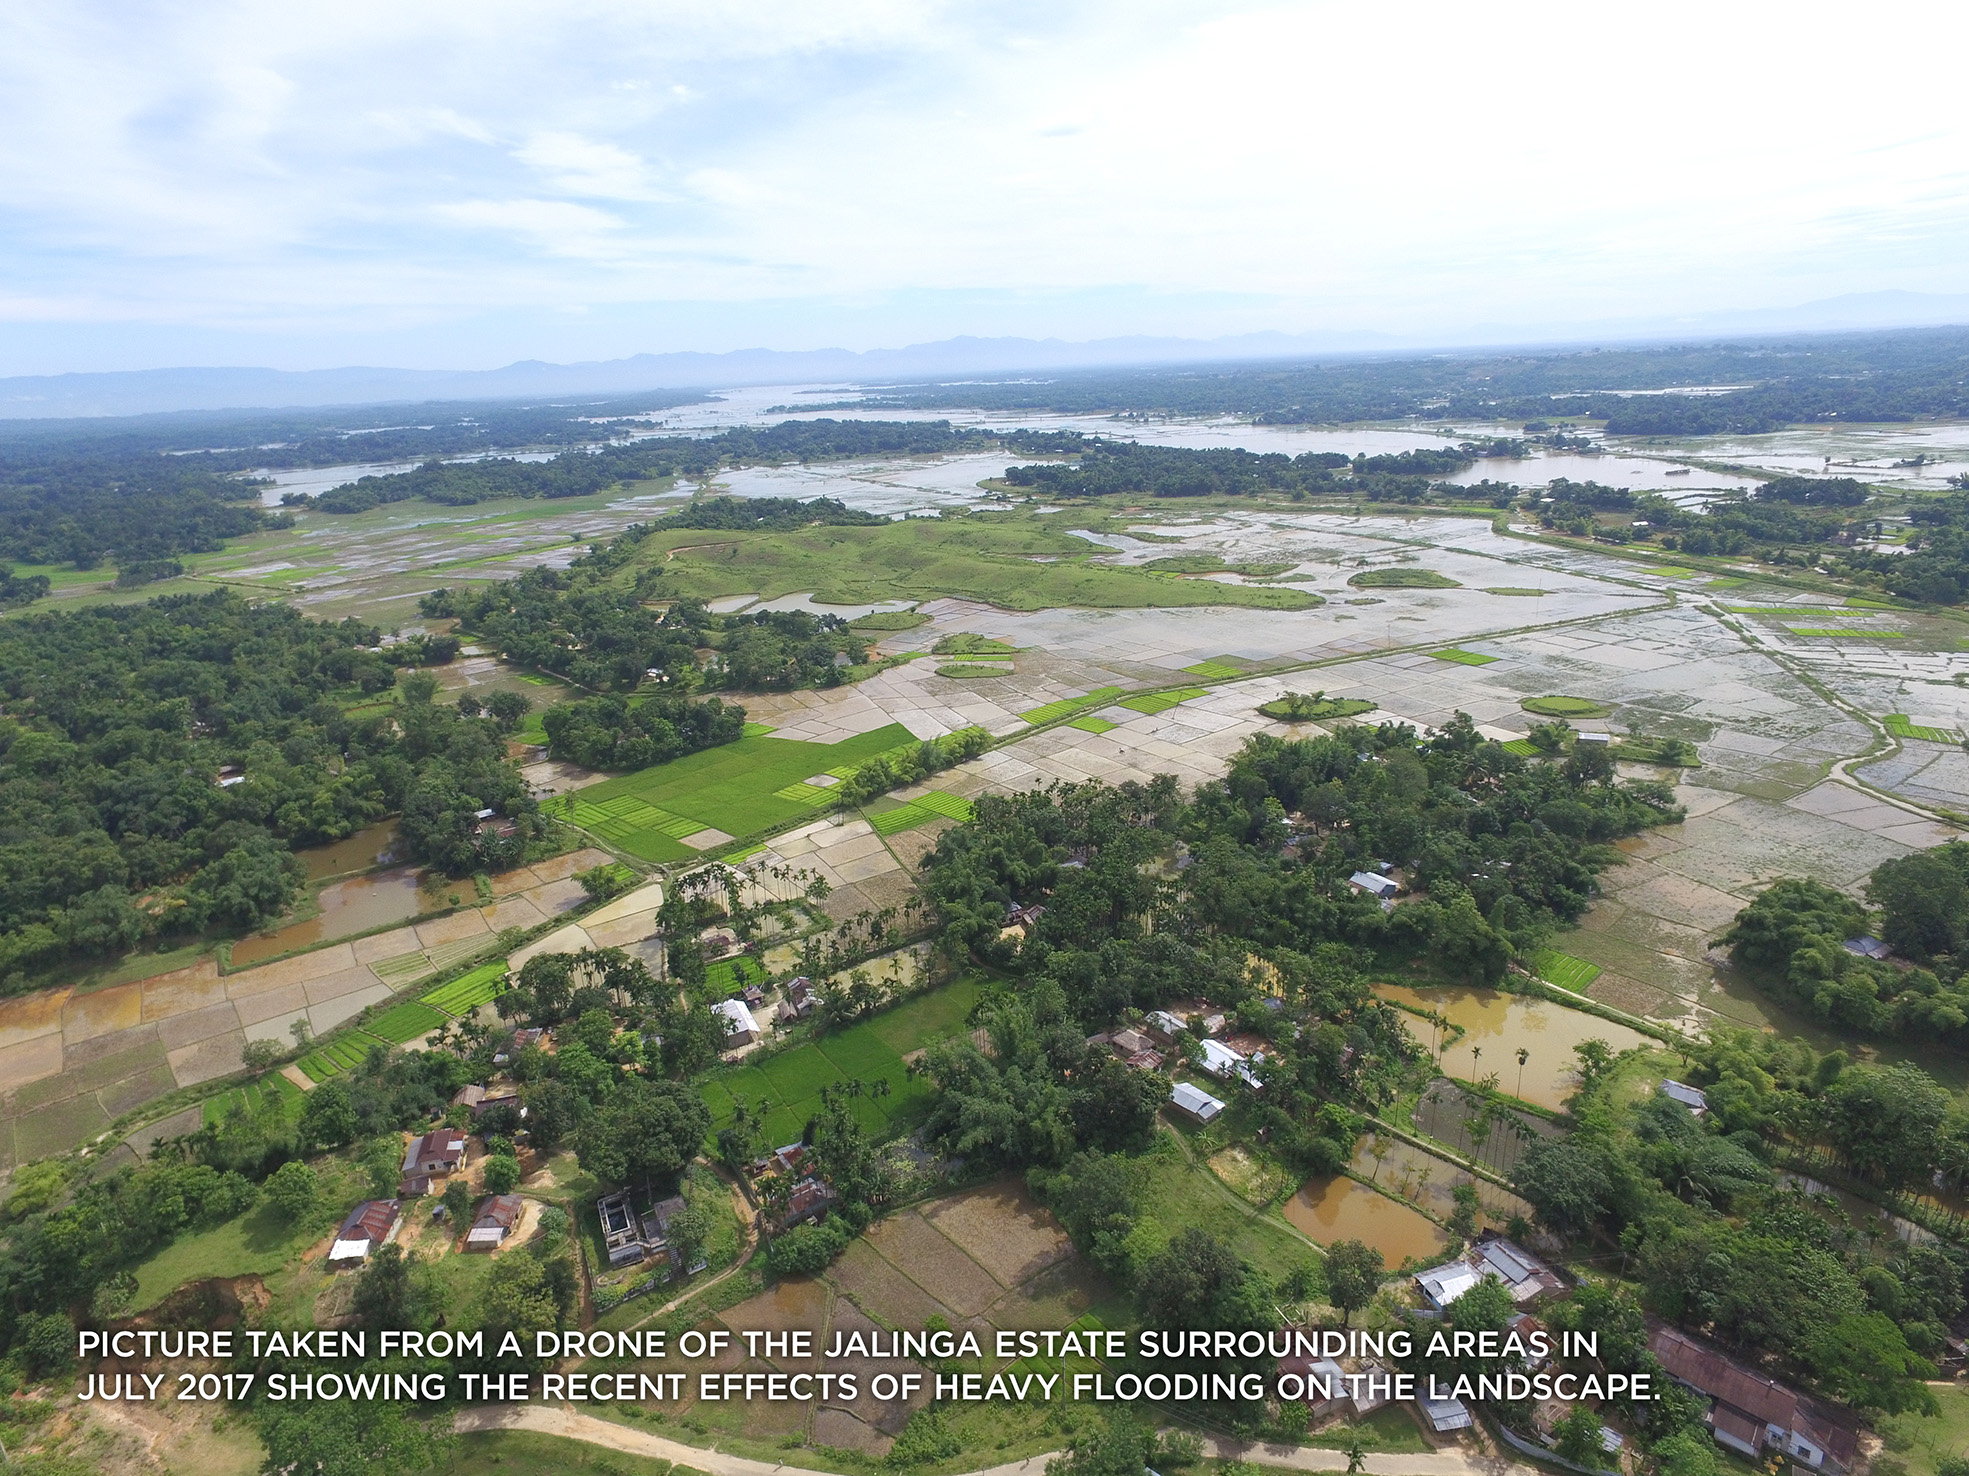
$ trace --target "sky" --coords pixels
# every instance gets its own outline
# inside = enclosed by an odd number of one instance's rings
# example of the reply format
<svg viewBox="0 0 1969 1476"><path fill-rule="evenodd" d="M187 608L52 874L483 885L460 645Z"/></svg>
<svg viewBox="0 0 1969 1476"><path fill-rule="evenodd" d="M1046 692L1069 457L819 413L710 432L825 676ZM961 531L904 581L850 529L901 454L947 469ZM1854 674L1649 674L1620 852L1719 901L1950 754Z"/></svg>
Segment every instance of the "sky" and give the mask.
<svg viewBox="0 0 1969 1476"><path fill-rule="evenodd" d="M1969 116L1939 59L1964 54L1969 6L1884 0L1866 6L1663 0L1613 5L1042 0L509 2L0 0L0 375L213 364L483 368L527 358L574 361L683 349L886 347L965 334L1091 339L1119 335L1510 333L1809 302L1849 292L1969 293Z"/></svg>

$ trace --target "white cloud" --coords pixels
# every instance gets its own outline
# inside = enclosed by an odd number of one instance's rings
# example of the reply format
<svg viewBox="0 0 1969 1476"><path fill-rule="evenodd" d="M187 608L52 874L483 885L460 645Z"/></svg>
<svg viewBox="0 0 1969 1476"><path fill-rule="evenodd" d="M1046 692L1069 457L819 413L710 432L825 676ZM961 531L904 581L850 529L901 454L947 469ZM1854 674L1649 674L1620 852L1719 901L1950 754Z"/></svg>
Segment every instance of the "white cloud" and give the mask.
<svg viewBox="0 0 1969 1476"><path fill-rule="evenodd" d="M1777 26L1763 8L1681 0L1595 10L1524 0L1503 12L1432 0L1402 6L1119 0L838 3L582 0L544 9L507 0L349 0L146 9L90 0L0 0L0 265L17 321L73 306L76 321L268 325L269 342L421 313L430 360L445 362L445 324L590 305L771 302L785 341L867 343L860 302L928 303L902 333L1234 331L1256 326L1418 329L1756 306L1890 287L1969 291L1969 126L1947 88L1909 80L1906 45L1949 56L1969 37L1969 8L1883 0L1858 24L1848 11L1801 3ZM700 337L633 347L732 347ZM596 334L624 315L591 313Z"/></svg>

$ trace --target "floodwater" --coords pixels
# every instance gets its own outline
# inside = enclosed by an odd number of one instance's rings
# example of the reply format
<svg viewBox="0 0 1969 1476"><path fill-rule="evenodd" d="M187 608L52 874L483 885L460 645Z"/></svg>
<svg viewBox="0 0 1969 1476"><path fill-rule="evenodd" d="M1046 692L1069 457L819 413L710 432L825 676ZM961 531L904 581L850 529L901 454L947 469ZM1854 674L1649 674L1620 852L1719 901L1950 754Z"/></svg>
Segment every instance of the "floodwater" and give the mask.
<svg viewBox="0 0 1969 1476"><path fill-rule="evenodd" d="M1447 1244L1447 1234L1427 1217L1341 1174L1308 1182L1282 1209L1287 1222L1323 1246L1352 1238L1380 1251L1388 1267L1397 1267L1409 1260L1426 1261L1438 1255Z"/></svg>
<svg viewBox="0 0 1969 1476"><path fill-rule="evenodd" d="M395 822L384 821L362 829L337 842L295 851L296 856L306 865L308 883L314 883L371 869L398 859L399 837Z"/></svg>
<svg viewBox="0 0 1969 1476"><path fill-rule="evenodd" d="M270 479L273 485L261 490L260 499L262 506L279 507L285 494L293 493L314 496L369 476L397 475L414 470L423 462L415 459L384 463L348 464L328 467L287 469L258 469L245 474L252 477ZM544 461L550 459L559 452L527 453L502 453L495 453L502 459L521 461ZM482 455L442 458L455 463L488 459Z"/></svg>
<svg viewBox="0 0 1969 1476"><path fill-rule="evenodd" d="M1472 1081L1495 1072L1500 1089L1535 1105L1558 1111L1577 1085L1575 1047L1592 1037L1605 1041L1616 1053L1656 1042L1627 1026L1580 1011L1496 990L1465 988L1417 990L1406 986L1378 985L1375 992L1389 1001L1442 1013L1465 1033L1443 1051L1441 1065L1445 1075ZM1436 1044L1430 1024L1413 1016L1404 1016L1408 1030L1426 1049ZM1521 1068L1516 1055L1521 1048L1528 1054Z"/></svg>
<svg viewBox="0 0 1969 1476"><path fill-rule="evenodd" d="M1530 1216L1533 1208L1518 1196L1474 1176L1448 1161L1392 1136L1372 1131L1362 1137L1350 1166L1353 1173L1367 1179L1385 1191L1439 1217L1447 1218L1455 1209L1454 1190L1461 1185L1474 1182L1488 1222L1500 1225L1514 1215Z"/></svg>
<svg viewBox="0 0 1969 1476"><path fill-rule="evenodd" d="M231 957L237 967L412 919L427 910L419 887L424 875L421 868L404 867L332 883L322 888L317 899L321 910L316 916L273 932L243 939L233 946Z"/></svg>

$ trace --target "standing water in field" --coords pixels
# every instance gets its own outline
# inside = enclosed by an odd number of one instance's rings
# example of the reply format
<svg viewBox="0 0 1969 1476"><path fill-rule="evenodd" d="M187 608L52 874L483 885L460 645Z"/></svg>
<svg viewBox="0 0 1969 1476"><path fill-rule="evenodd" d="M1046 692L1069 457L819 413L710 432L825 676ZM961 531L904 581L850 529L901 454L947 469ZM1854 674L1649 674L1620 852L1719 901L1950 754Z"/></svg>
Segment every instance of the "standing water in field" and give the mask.
<svg viewBox="0 0 1969 1476"><path fill-rule="evenodd" d="M1435 1012L1464 1033L1458 1038L1453 1028L1440 1033L1442 1071L1449 1076L1471 1082L1495 1073L1499 1090L1537 1106L1559 1111L1577 1085L1575 1047L1589 1039L1601 1039L1617 1054L1633 1047L1654 1044L1652 1038L1617 1022L1534 998L1485 989L1447 988L1420 990L1398 985L1378 985L1375 993L1392 1003ZM1405 1027L1426 1050L1439 1045L1438 1034L1426 1020L1405 1014ZM1522 1066L1517 1059L1520 1049L1527 1054Z"/></svg>
<svg viewBox="0 0 1969 1476"><path fill-rule="evenodd" d="M1342 1174L1307 1182L1282 1208L1285 1220L1324 1247L1341 1240L1359 1240L1381 1252L1387 1267L1398 1267L1407 1259L1427 1260L1437 1255L1447 1243L1446 1233L1424 1215Z"/></svg>
<svg viewBox="0 0 1969 1476"><path fill-rule="evenodd" d="M234 943L230 956L236 967L409 920L428 910L419 888L425 873L421 868L400 868L372 875L355 877L323 887L318 895L319 914L269 934L256 935Z"/></svg>

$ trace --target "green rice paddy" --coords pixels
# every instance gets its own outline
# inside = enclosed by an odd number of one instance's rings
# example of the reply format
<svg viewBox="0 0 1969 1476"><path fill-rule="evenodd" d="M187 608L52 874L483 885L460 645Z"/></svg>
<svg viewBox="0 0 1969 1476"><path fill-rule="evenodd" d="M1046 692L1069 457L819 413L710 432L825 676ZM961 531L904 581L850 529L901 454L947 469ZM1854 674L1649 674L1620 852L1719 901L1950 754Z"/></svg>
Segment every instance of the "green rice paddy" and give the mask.
<svg viewBox="0 0 1969 1476"><path fill-rule="evenodd" d="M421 1003L453 1016L461 1017L505 992L507 967L503 960L482 965L422 996Z"/></svg>
<svg viewBox="0 0 1969 1476"><path fill-rule="evenodd" d="M1905 714L1888 714L1882 720L1888 731L1894 737L1946 744L1958 741L1958 735L1949 730L1913 724Z"/></svg>
<svg viewBox="0 0 1969 1476"><path fill-rule="evenodd" d="M448 1016L421 1001L409 1001L397 1005L378 1016L364 1027L366 1032L393 1045L399 1045L425 1035L447 1023Z"/></svg>
<svg viewBox="0 0 1969 1476"><path fill-rule="evenodd" d="M1088 714L1071 720L1066 726L1093 734L1100 734L1114 730L1119 725L1094 715Z"/></svg>
<svg viewBox="0 0 1969 1476"><path fill-rule="evenodd" d="M1022 714L1023 720L1036 726L1052 722L1087 708L1107 705L1122 694L1123 689L1118 686L1105 686L1078 697L1061 699Z"/></svg>
<svg viewBox="0 0 1969 1476"><path fill-rule="evenodd" d="M1237 679L1246 675L1245 671L1239 667L1227 664L1221 661L1208 660L1181 668L1185 673L1213 681L1224 681Z"/></svg>
<svg viewBox="0 0 1969 1476"><path fill-rule="evenodd" d="M1534 968L1541 979L1560 988L1576 993L1582 993L1602 972L1599 966L1557 950L1548 948L1539 951L1533 958Z"/></svg>
<svg viewBox="0 0 1969 1476"><path fill-rule="evenodd" d="M920 745L901 724L892 724L833 745L751 736L629 775L593 784L551 804L551 810L617 845L621 850L650 862L682 861L696 854L680 840L708 827L741 836L798 820L829 799L833 787L805 785L806 778L821 774L844 779L860 765L879 755L913 752Z"/></svg>
<svg viewBox="0 0 1969 1476"><path fill-rule="evenodd" d="M1430 653L1436 658L1465 665L1476 666L1490 664L1499 658L1456 648L1450 648Z"/></svg>
<svg viewBox="0 0 1969 1476"><path fill-rule="evenodd" d="M877 833L886 837L942 817L965 822L973 816L971 803L961 797L940 791L931 791L896 807L869 815L870 823Z"/></svg>
<svg viewBox="0 0 1969 1476"><path fill-rule="evenodd" d="M1899 639L1906 637L1904 632L1845 628L1806 628L1788 627L1791 634L1802 637L1827 638Z"/></svg>
<svg viewBox="0 0 1969 1476"><path fill-rule="evenodd" d="M1181 703L1207 694L1209 689L1201 687L1190 687L1174 691L1142 694L1121 699L1116 705L1146 715L1155 715Z"/></svg>

